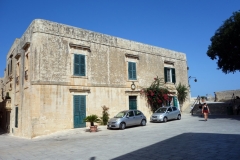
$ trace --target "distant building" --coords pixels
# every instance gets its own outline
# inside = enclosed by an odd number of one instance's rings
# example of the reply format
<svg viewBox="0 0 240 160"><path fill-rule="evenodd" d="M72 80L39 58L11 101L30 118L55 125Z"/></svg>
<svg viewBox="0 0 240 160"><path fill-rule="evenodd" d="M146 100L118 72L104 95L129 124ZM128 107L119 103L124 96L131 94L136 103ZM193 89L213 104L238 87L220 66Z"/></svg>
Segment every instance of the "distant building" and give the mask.
<svg viewBox="0 0 240 160"><path fill-rule="evenodd" d="M142 111L149 119L151 112L147 105L145 98L140 95L141 88L150 86L156 76L160 77L164 77L167 85L173 88L173 105L177 105L175 85L180 82L187 85L187 62L185 54L132 41L123 39L70 26L44 20L37 19L32 22L21 38L15 40L7 55L7 66L0 84L1 90L0 116L1 124L1 128L16 136L26 137L30 138L66 129L85 127L87 124L83 120L87 115L94 114L101 116L102 110L101 106L105 105L110 108L109 112L112 117L120 111L132 108L136 108ZM135 85L136 88L130 88Z"/></svg>

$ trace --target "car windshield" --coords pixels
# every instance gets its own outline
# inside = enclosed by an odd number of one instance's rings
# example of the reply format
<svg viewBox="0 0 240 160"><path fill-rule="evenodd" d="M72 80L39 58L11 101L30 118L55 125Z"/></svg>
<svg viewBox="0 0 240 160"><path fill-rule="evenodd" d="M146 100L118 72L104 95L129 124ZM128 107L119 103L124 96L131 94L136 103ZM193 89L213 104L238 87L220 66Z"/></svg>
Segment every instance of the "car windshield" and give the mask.
<svg viewBox="0 0 240 160"><path fill-rule="evenodd" d="M123 112L119 112L116 116L113 117L116 118L120 118L124 117L127 113L127 111L121 111Z"/></svg>
<svg viewBox="0 0 240 160"><path fill-rule="evenodd" d="M159 109L154 112L156 113L165 113L167 108L159 108Z"/></svg>

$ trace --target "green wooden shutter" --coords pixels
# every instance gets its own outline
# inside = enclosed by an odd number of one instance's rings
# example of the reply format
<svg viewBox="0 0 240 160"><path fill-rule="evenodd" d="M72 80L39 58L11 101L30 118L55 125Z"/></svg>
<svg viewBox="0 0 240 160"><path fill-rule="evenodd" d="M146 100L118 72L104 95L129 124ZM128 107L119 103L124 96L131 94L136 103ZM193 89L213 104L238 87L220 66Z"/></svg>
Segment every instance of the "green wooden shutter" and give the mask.
<svg viewBox="0 0 240 160"><path fill-rule="evenodd" d="M80 55L80 74L81 76L85 76L85 55Z"/></svg>
<svg viewBox="0 0 240 160"><path fill-rule="evenodd" d="M136 79L136 63L132 63L132 77L135 81Z"/></svg>
<svg viewBox="0 0 240 160"><path fill-rule="evenodd" d="M74 95L74 99L73 97L74 103L74 128L86 127L86 122L84 122L84 120L86 117L86 96L82 95Z"/></svg>
<svg viewBox="0 0 240 160"><path fill-rule="evenodd" d="M74 57L74 75L85 76L85 55L75 54Z"/></svg>
<svg viewBox="0 0 240 160"><path fill-rule="evenodd" d="M74 97L73 101L74 99L74 114L73 112L74 116L73 114L74 118L73 116L74 122L74 128L78 128L79 126L80 117L79 113L80 114L78 105L79 107L80 104L80 100L79 96L74 96L73 99Z"/></svg>
<svg viewBox="0 0 240 160"><path fill-rule="evenodd" d="M132 63L130 62L128 62L128 78L131 79L132 79L132 74L131 73L132 67Z"/></svg>
<svg viewBox="0 0 240 160"><path fill-rule="evenodd" d="M175 69L176 68L172 68L172 83L174 83L175 85L176 82Z"/></svg>
<svg viewBox="0 0 240 160"><path fill-rule="evenodd" d="M128 62L128 76L130 80L136 80L136 76L137 78L136 73L136 63L134 62Z"/></svg>
<svg viewBox="0 0 240 160"><path fill-rule="evenodd" d="M76 54L74 54L74 75L80 75L80 55Z"/></svg>
<svg viewBox="0 0 240 160"><path fill-rule="evenodd" d="M79 105L81 113L80 114L80 121L81 127L86 127L86 122L84 120L86 117L86 96L80 96L80 107Z"/></svg>
<svg viewBox="0 0 240 160"><path fill-rule="evenodd" d="M169 68L165 67L164 68L164 74L165 84L167 81L167 69Z"/></svg>
<svg viewBox="0 0 240 160"><path fill-rule="evenodd" d="M18 107L16 107L15 110L15 127L18 128Z"/></svg>

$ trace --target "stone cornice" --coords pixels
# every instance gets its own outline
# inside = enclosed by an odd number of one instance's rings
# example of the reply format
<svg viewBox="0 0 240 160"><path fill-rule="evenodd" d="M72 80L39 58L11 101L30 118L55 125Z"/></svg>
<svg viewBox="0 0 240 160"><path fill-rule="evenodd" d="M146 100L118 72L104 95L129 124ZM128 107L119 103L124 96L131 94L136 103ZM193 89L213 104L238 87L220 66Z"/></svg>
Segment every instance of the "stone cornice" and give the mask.
<svg viewBox="0 0 240 160"><path fill-rule="evenodd" d="M141 52L147 54L159 55L159 56L186 61L186 55L183 53L178 52L149 45L124 39L107 35L91 31L62 24L49 21L40 19L35 19L37 20L34 20L29 28L30 31L25 33L33 33L37 32L49 34L75 39L92 43L96 43L100 44L114 47L124 49L131 51Z"/></svg>
<svg viewBox="0 0 240 160"><path fill-rule="evenodd" d="M130 54L126 53L125 56L131 58L138 59L139 61L139 55Z"/></svg>
<svg viewBox="0 0 240 160"><path fill-rule="evenodd" d="M88 50L90 53L91 51L89 46L87 46L79 44L77 44L69 43L69 45L70 47L79 49Z"/></svg>
<svg viewBox="0 0 240 160"><path fill-rule="evenodd" d="M90 89L69 89L70 92L75 92L75 93L77 92L80 93L78 92L83 93L90 93Z"/></svg>

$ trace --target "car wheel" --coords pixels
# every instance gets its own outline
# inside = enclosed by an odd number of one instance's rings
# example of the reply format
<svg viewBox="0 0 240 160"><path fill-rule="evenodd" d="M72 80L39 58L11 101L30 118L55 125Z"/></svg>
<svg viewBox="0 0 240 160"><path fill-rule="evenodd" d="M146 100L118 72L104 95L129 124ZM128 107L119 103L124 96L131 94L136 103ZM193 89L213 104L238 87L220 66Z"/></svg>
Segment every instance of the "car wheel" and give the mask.
<svg viewBox="0 0 240 160"><path fill-rule="evenodd" d="M146 126L146 120L142 120L141 122L141 126Z"/></svg>
<svg viewBox="0 0 240 160"><path fill-rule="evenodd" d="M126 124L122 122L120 125L120 129L123 130L125 129L126 125Z"/></svg>
<svg viewBox="0 0 240 160"><path fill-rule="evenodd" d="M167 121L167 117L164 117L163 120L164 123L168 122Z"/></svg>
<svg viewBox="0 0 240 160"><path fill-rule="evenodd" d="M181 120L181 115L179 114L177 118L179 120Z"/></svg>

